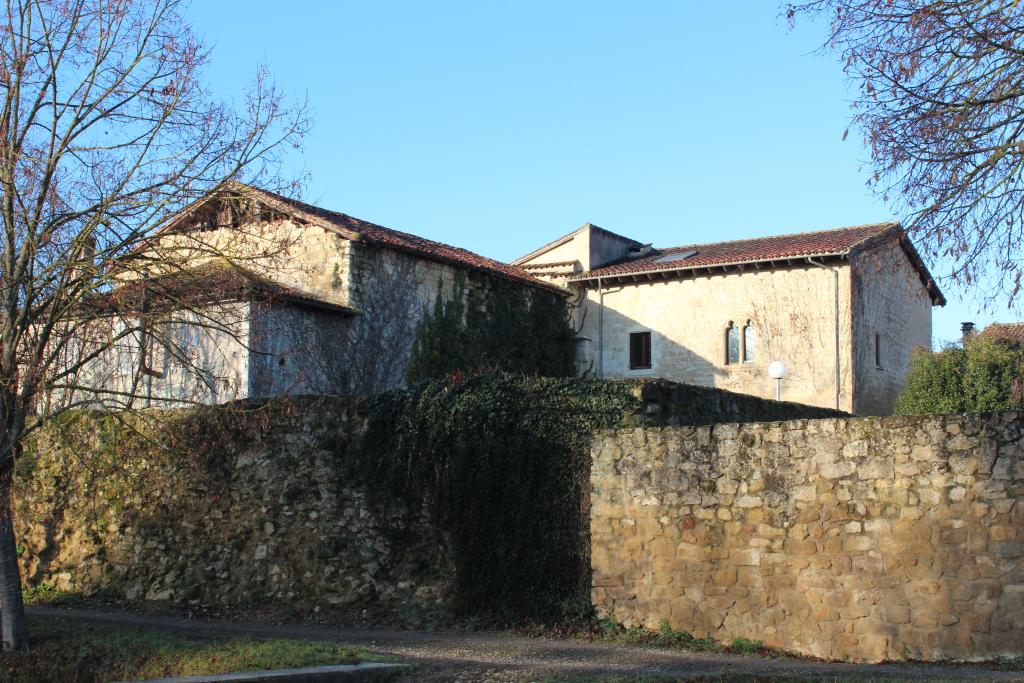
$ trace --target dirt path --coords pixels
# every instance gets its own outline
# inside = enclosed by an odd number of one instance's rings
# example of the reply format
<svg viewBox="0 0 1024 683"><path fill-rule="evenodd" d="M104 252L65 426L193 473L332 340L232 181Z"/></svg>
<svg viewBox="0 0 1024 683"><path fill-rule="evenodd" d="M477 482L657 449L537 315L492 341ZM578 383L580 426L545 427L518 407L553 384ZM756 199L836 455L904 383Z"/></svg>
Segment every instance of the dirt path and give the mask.
<svg viewBox="0 0 1024 683"><path fill-rule="evenodd" d="M776 659L681 651L540 638L530 638L498 633L436 633L413 631L388 631L345 628L218 622L45 607L31 607L28 614L41 618L58 618L99 623L142 626L186 631L246 634L268 637L327 640L353 645L378 653L397 656L415 665L407 680L526 681L542 678L595 680L606 677L643 678L706 678L734 677L738 680L789 677L814 679L917 680L1024 680L1024 672L1002 672L976 667L948 665L892 664L879 665L827 664L790 659Z"/></svg>

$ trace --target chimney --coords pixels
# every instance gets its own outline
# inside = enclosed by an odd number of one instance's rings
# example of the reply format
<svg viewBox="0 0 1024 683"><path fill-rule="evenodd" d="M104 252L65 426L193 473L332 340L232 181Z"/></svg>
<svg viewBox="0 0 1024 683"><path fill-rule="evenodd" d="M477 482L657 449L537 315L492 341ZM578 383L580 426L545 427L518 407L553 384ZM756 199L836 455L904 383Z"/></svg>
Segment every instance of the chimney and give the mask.
<svg viewBox="0 0 1024 683"><path fill-rule="evenodd" d="M975 322L961 322L962 343L966 344L966 342L976 334L975 326Z"/></svg>

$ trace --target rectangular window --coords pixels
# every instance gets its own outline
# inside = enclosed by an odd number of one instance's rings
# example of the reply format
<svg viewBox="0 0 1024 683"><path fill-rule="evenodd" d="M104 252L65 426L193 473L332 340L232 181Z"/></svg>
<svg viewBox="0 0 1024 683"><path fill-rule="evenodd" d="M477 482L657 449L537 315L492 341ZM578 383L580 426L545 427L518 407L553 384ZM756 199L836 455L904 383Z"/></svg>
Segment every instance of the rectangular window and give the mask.
<svg viewBox="0 0 1024 683"><path fill-rule="evenodd" d="M651 368L651 332L630 333L630 369L636 369Z"/></svg>
<svg viewBox="0 0 1024 683"><path fill-rule="evenodd" d="M876 333L874 340L874 347L875 365L877 369L882 369L881 358L881 352L880 348L881 344L881 335Z"/></svg>

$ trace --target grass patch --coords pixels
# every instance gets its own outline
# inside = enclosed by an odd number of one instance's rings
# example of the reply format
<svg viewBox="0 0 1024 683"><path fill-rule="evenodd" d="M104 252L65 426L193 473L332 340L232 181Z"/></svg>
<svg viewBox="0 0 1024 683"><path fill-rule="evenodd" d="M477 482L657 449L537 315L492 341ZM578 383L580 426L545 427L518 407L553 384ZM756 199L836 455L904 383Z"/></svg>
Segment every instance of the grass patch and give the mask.
<svg viewBox="0 0 1024 683"><path fill-rule="evenodd" d="M1024 671L1024 655L1011 657L1001 656L996 657L994 661L994 668L1003 671Z"/></svg>
<svg viewBox="0 0 1024 683"><path fill-rule="evenodd" d="M374 657L356 649L326 642L262 639L246 636L173 632L148 628L89 624L48 618L30 620L31 648L27 651L0 654L0 681L22 682L59 681L96 682L131 679L147 679L183 675L205 675L243 671L269 670L308 666L358 663Z"/></svg>
<svg viewBox="0 0 1024 683"><path fill-rule="evenodd" d="M44 582L38 585L27 587L23 589L23 599L26 605L35 605L60 604L74 600L75 594L66 593L58 590L49 584Z"/></svg>
<svg viewBox="0 0 1024 683"><path fill-rule="evenodd" d="M700 652L713 652L774 657L796 656L765 646L762 641L736 637L731 643L721 643L712 638L698 638L687 632L674 629L666 619L662 621L657 631L639 627L627 628L614 620L603 619L592 622L594 626L586 630L581 629L574 635L586 639L595 639L610 643L648 646Z"/></svg>

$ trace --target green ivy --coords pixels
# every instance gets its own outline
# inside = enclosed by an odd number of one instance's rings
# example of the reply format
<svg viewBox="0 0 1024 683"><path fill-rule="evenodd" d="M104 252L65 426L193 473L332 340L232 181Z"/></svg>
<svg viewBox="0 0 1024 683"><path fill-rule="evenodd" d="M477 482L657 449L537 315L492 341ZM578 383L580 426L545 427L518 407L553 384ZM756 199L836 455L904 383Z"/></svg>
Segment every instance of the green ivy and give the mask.
<svg viewBox="0 0 1024 683"><path fill-rule="evenodd" d="M454 568L453 606L457 609L542 617L553 614L566 599L576 599L589 588L589 565L586 549L587 517L582 505L589 473L590 443L595 430L615 426L639 404L629 385L576 379L534 378L503 374L474 377L466 381L437 381L378 396L370 407L368 427L358 454L367 484L385 495L428 504Z"/></svg>
<svg viewBox="0 0 1024 683"><path fill-rule="evenodd" d="M575 342L564 297L557 293L526 287L501 280L489 281L485 287L480 281L468 286L465 275L457 274L449 297L440 281L432 312L420 323L405 378L411 384L459 373L466 374L501 371L555 377L568 377L574 374Z"/></svg>

